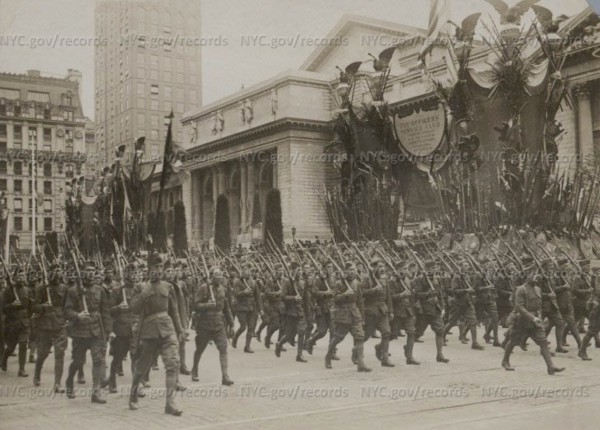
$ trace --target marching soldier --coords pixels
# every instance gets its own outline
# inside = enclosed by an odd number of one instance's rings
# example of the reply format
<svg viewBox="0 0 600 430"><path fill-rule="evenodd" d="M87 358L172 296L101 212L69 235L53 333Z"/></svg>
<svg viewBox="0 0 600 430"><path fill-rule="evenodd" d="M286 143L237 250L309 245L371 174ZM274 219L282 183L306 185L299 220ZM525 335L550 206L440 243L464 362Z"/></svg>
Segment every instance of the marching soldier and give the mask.
<svg viewBox="0 0 600 430"><path fill-rule="evenodd" d="M588 329L582 340L578 355L582 360L587 361L592 360L587 354L587 348L592 338L597 338L600 333L600 284L598 277L600 274L600 260L592 260L590 266L592 273L592 291L587 306L589 324Z"/></svg>
<svg viewBox="0 0 600 430"><path fill-rule="evenodd" d="M214 342L219 352L220 363L222 376L222 385L228 386L234 383L230 378L228 373L227 336L224 320L230 321L229 326L233 326L233 317L226 300L226 294L223 275L220 269L216 268L212 272L211 278L200 286L197 290L194 300L193 308L195 312L193 320L194 329L196 330L196 339L195 337L196 349L194 355L192 371L192 381L199 381L198 374L198 365L202 355L207 346L210 341Z"/></svg>
<svg viewBox="0 0 600 430"><path fill-rule="evenodd" d="M65 302L65 317L69 321L68 334L72 339L72 346L73 352L72 361L69 367L66 383L67 396L74 399L73 382L74 376L84 363L87 350L91 351L93 365L92 372L93 387L91 399L92 403L105 404L106 400L101 397L101 386L104 375L106 346L111 329L110 306L101 284L98 279L98 272L93 262L86 262L82 269L80 285L70 288L67 292Z"/></svg>
<svg viewBox="0 0 600 430"><path fill-rule="evenodd" d="M252 338L255 333L257 320L259 313L262 314L262 304L260 298L260 292L257 283L252 279L251 266L249 262L242 265L242 272L239 278L236 277L233 282L233 287L236 300L235 309L240 325L233 338L232 343L232 347L236 348L239 337L247 330L244 351L246 353L253 353L251 346L251 342Z"/></svg>
<svg viewBox="0 0 600 430"><path fill-rule="evenodd" d="M447 334L451 328L455 326L460 317L465 318L466 328L472 332L472 343L471 348L475 350L481 350L485 348L477 342L477 320L472 295L474 291L468 280L471 270L470 264L465 260L462 264L462 273L455 274L451 282L451 288L455 300L450 312L450 317L444 329L444 334Z"/></svg>
<svg viewBox="0 0 600 430"><path fill-rule="evenodd" d="M571 333L575 339L579 350L581 346L581 338L579 334L577 324L575 320L572 297L572 285L567 279L567 272L566 266L570 262L566 258L557 260L558 270L556 274L557 282L561 283L554 288L557 296L557 303L559 307L559 311L563 317L565 323L565 327L563 333L562 345L565 346L567 334Z"/></svg>
<svg viewBox="0 0 600 430"><path fill-rule="evenodd" d="M272 279L267 279L265 285L264 293L265 301L267 304L265 315L268 322L267 331L264 343L266 348L270 349L272 335L277 331L279 331L278 340L279 341L283 335L281 312L282 302L282 291L283 267L279 262L274 267L275 273Z"/></svg>
<svg viewBox="0 0 600 430"><path fill-rule="evenodd" d="M131 311L139 316L138 340L136 342L139 353L132 381L131 392L129 400L129 409L138 410L138 386L152 365L156 352L160 352L166 371L166 402L165 413L180 417L182 410L175 405L175 394L178 380L179 362L179 343L185 335L180 324L179 312L177 308L177 298L173 286L169 283L162 280L163 262L161 257L156 253L151 253L148 260L149 281L142 285L139 294L133 296L130 305Z"/></svg>
<svg viewBox="0 0 600 430"><path fill-rule="evenodd" d="M125 268L124 279L122 285L111 291L111 306L110 310L113 321L113 335L111 341L111 345L113 353L113 359L110 367L109 384L109 393L117 393L116 377L120 366L126 357L128 352L130 353L132 375L134 371L135 356L133 352L133 334L132 330L133 318L129 305L130 304L136 288L136 274L137 268L135 264L131 263Z"/></svg>
<svg viewBox="0 0 600 430"><path fill-rule="evenodd" d="M334 334L331 339L325 359L325 366L328 370L332 368L332 360L336 350L337 345L342 342L347 334L351 333L354 343L353 352L359 372L369 372L372 370L364 363L364 343L365 333L363 328L364 320L364 314L363 303L356 266L350 262L345 265L345 271L340 281L336 283L334 299L336 304L334 322Z"/></svg>
<svg viewBox="0 0 600 430"><path fill-rule="evenodd" d="M33 295L31 290L26 284L26 274L22 269L18 268L15 274L15 278L14 282L9 278L7 278L8 286L4 291L3 298L3 311L5 318L5 339L6 345L0 366L6 373L8 359L12 354L18 344L18 359L19 367L18 376L23 377L29 377L25 370L25 366L27 359L27 346L30 336L31 320L33 300Z"/></svg>
<svg viewBox="0 0 600 430"><path fill-rule="evenodd" d="M64 357L68 344L63 306L67 291L67 286L63 283L62 272L59 265L54 265L49 268L47 285L41 285L36 289L34 311L37 315L38 339L37 345L38 349L33 381L35 386L39 386L41 382L41 374L44 363L52 347L54 347L54 393L64 393L61 384L64 366Z"/></svg>
<svg viewBox="0 0 600 430"><path fill-rule="evenodd" d="M401 272L402 266L398 272L393 273L390 280L390 284L393 307L392 333L398 333L401 329L405 330L407 339L404 348L405 356L407 365L420 365L420 363L414 359L413 352L416 334L416 316L414 308L415 297L411 289L405 281L405 275Z"/></svg>
<svg viewBox="0 0 600 430"><path fill-rule="evenodd" d="M448 363L449 361L443 354L442 350L444 342L444 338L446 331L442 319L443 310L440 302L439 295L428 276L428 272L421 272L412 281L412 288L421 305L423 322L422 330L425 330L429 325L435 334L436 350L436 361L442 363ZM435 269L435 262L431 261L426 261L424 265L425 271Z"/></svg>
<svg viewBox="0 0 600 430"><path fill-rule="evenodd" d="M490 343L490 334L493 334L493 347L500 347L501 345L499 341L498 332L499 319L497 305L497 294L495 285L493 282L493 274L489 267L489 260L481 258L480 263L483 270L487 269L487 276L483 276L479 275L475 277L475 288L477 296L477 303L482 315L485 319L485 332L483 337L486 343Z"/></svg>
<svg viewBox="0 0 600 430"><path fill-rule="evenodd" d="M374 333L377 329L381 334L381 342L375 346L376 356L380 361L383 367L394 367L394 364L390 362L389 358L390 324L390 318L393 319L391 299L391 295L387 283L387 279L384 279L385 266L381 260L377 259L371 262L373 279L366 278L366 287L363 291L365 323L365 342L370 337L369 334Z"/></svg>
<svg viewBox="0 0 600 430"><path fill-rule="evenodd" d="M552 268L552 260L546 259L541 262L541 269L543 274L540 279L542 295L542 319L548 319L549 324L546 328L546 336L550 333L551 329L555 326L556 347L555 351L558 353L564 353L569 352L562 346L563 336L565 326L563 317L559 309L555 288L556 286L561 287L562 280L558 279L556 271Z"/></svg>
<svg viewBox="0 0 600 430"><path fill-rule="evenodd" d="M316 331L308 341L308 351L312 354L313 349L317 341L323 338L329 330L330 336L329 340L330 342L334 331L332 314L333 306L333 298L334 292L332 288L336 282L334 268L332 263L328 262L324 267L325 273L319 271L315 279L314 289L310 292L315 299L315 308ZM336 360L338 358L334 355L332 359Z"/></svg>
<svg viewBox="0 0 600 430"><path fill-rule="evenodd" d="M282 283L282 297L285 307L285 333L276 344L275 355L279 358L282 351L282 347L288 342L292 342L296 335L298 336L296 361L304 363L307 362L303 355L306 327L306 313L305 304L306 284L302 277L300 265L294 261L290 266L291 279L284 279Z"/></svg>
<svg viewBox="0 0 600 430"><path fill-rule="evenodd" d="M546 340L546 336L541 318L542 314L542 292L533 276L529 275L525 284L517 288L515 300L515 308L518 314L515 323L511 330L510 337L505 348L505 352L502 362L502 367L509 372L514 370L510 363L510 356L515 345L521 344L524 338L529 337L540 347L540 351L547 365L547 371L549 375L553 375L558 372L563 372L564 368L556 367L553 363L550 351Z"/></svg>

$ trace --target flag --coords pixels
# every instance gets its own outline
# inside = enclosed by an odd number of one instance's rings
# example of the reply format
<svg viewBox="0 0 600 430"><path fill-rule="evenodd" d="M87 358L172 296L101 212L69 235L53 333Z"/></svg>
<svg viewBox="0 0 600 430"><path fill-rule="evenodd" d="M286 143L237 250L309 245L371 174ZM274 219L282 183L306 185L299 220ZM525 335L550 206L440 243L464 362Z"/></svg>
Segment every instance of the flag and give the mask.
<svg viewBox="0 0 600 430"><path fill-rule="evenodd" d="M169 121L164 152L163 160L160 183L160 194L166 186L173 184L176 179L182 179L187 174L183 169L182 157L187 155L186 151L174 142L172 138L172 125L173 113L172 110L169 116L168 115Z"/></svg>
<svg viewBox="0 0 600 430"><path fill-rule="evenodd" d="M441 31L445 26L449 17L449 12L447 0L431 0L431 8L429 18L429 22L427 38L420 52L419 57L421 61L425 64L425 57L432 51L437 38L439 37Z"/></svg>

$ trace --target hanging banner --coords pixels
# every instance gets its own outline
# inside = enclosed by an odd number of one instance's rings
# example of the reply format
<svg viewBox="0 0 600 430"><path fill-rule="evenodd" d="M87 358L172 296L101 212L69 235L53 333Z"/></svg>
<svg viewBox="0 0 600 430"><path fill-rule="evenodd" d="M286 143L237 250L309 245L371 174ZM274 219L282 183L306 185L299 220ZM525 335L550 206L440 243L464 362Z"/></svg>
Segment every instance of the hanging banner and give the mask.
<svg viewBox="0 0 600 430"><path fill-rule="evenodd" d="M442 104L438 103L434 108L427 109L422 106L418 106L410 113L396 113L393 117L394 130L395 136L401 149L409 155L416 157L425 157L430 155L438 149L441 144L445 133L446 125L446 115L445 110Z"/></svg>

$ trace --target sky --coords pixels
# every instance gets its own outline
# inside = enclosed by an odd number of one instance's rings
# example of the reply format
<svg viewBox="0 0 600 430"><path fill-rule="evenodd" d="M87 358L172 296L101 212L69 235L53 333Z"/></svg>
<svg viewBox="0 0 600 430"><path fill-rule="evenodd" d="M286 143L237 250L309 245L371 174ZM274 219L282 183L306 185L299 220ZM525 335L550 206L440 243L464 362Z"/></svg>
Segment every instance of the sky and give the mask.
<svg viewBox="0 0 600 430"><path fill-rule="evenodd" d="M425 0L199 0L202 5L201 35L203 40L213 45L202 48L203 103L206 104L238 91L242 85L246 87L267 79L287 69L297 69L315 48L310 46L280 46L276 48L255 43L248 47L248 36L261 37L263 41L275 38L316 38L325 36L346 12L424 28L428 26L429 2ZM47 76L64 77L68 68L78 69L83 73L82 100L85 115L93 119L94 71L94 0L0 0L0 72L24 73L27 69L37 69ZM482 0L449 0L451 19L457 22L469 14L479 11L486 16L497 16L493 8ZM541 0L539 4L552 10L556 14L575 15L589 4L584 0ZM54 41L62 38L84 46L62 46ZM31 41L39 41L47 46L32 47ZM508 0L509 5L515 4L517 0Z"/></svg>

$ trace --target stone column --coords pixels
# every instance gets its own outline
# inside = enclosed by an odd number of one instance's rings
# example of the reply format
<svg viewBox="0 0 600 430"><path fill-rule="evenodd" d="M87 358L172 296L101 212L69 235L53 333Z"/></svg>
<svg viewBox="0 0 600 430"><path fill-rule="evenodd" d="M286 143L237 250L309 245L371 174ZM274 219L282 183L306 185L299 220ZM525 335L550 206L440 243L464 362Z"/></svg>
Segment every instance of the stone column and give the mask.
<svg viewBox="0 0 600 430"><path fill-rule="evenodd" d="M577 98L577 124L578 128L577 141L578 154L582 162L586 164L593 163L594 159L593 134L593 124L591 98L589 86L585 84L580 84L575 87L574 92Z"/></svg>
<svg viewBox="0 0 600 430"><path fill-rule="evenodd" d="M240 194L241 216L240 222L241 230L240 228L242 234L247 233L248 216L247 209L247 205L248 197L247 192L248 188L247 173L247 160L242 159L240 163L240 187L241 185Z"/></svg>
<svg viewBox="0 0 600 430"><path fill-rule="evenodd" d="M254 209L254 195L256 192L255 173L255 169L254 158L251 157L247 164L246 179L247 191L246 189L247 197L247 212L248 222L247 224L251 226Z"/></svg>

